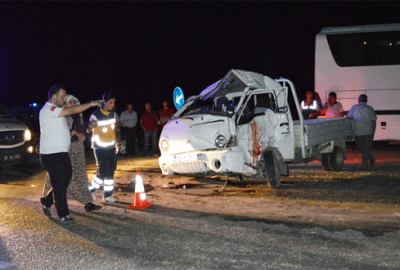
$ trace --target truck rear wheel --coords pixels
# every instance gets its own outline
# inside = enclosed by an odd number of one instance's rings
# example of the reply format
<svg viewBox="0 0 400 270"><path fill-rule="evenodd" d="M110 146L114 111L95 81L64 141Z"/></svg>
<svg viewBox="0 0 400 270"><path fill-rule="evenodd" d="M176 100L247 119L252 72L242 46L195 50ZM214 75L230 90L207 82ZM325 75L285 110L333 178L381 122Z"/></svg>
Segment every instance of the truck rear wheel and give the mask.
<svg viewBox="0 0 400 270"><path fill-rule="evenodd" d="M268 180L268 183L271 188L278 188L280 185L280 175L278 163L273 152L268 151L264 153L264 155L265 167Z"/></svg>
<svg viewBox="0 0 400 270"><path fill-rule="evenodd" d="M330 154L330 166L332 171L340 171L342 168L344 161L344 156L341 148L339 147L335 147L333 153Z"/></svg>
<svg viewBox="0 0 400 270"><path fill-rule="evenodd" d="M329 163L330 153L322 153L321 156L321 160L322 166L325 172L326 171L331 171L330 162Z"/></svg>
<svg viewBox="0 0 400 270"><path fill-rule="evenodd" d="M339 171L342 169L344 161L344 156L341 148L339 147L335 147L332 153L322 153L321 156L321 162L324 170L327 171Z"/></svg>

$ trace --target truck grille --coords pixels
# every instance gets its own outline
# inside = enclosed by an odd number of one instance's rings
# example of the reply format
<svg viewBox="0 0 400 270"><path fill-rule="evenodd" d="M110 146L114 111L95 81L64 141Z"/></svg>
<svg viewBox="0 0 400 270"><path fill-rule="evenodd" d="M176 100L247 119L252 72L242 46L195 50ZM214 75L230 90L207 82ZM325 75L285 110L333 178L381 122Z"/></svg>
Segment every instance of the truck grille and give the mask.
<svg viewBox="0 0 400 270"><path fill-rule="evenodd" d="M186 173L205 173L209 171L211 171L210 170L204 162L198 161L187 161L189 162L185 162L173 163L171 166L172 170L177 173L185 174Z"/></svg>
<svg viewBox="0 0 400 270"><path fill-rule="evenodd" d="M0 147L3 146L10 146L22 143L23 141L24 143L24 131L3 131L5 132L0 132Z"/></svg>

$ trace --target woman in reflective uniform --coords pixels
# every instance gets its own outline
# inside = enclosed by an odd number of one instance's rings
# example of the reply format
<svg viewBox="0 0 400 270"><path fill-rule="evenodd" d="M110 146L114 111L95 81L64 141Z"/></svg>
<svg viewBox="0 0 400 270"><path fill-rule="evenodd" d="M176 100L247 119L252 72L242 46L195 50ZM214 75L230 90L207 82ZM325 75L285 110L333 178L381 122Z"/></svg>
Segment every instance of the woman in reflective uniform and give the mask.
<svg viewBox="0 0 400 270"><path fill-rule="evenodd" d="M120 136L119 127L117 124L117 114L114 110L116 98L112 92L108 92L103 95L104 102L101 108L92 113L89 120L89 126L92 130L92 148L93 148L97 166L97 173L96 175L90 184L89 189L92 193L94 200L95 198L95 191L104 185L103 190L104 192L103 201L108 202L114 202L117 200L111 196L114 190L114 180L113 178L116 167L117 160L116 156L119 150Z"/></svg>
<svg viewBox="0 0 400 270"><path fill-rule="evenodd" d="M305 96L306 96L306 99L301 102L301 108L304 120L309 119L314 119L318 117L316 116L309 117L311 116L309 115L315 113L319 111L321 111L317 102L314 98L313 92L312 91L308 91Z"/></svg>

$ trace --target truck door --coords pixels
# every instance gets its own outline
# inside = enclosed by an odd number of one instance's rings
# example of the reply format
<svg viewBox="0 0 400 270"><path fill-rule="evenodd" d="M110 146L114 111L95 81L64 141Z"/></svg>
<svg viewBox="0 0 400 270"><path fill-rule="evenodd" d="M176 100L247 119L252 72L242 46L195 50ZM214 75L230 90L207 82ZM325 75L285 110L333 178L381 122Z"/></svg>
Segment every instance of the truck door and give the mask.
<svg viewBox="0 0 400 270"><path fill-rule="evenodd" d="M287 110L278 110L277 100L274 91L265 92L266 90L261 91L259 90L252 93L243 104L243 108L239 111L237 119L238 133L238 141L245 150L248 162L254 166L259 159L262 151L267 148L274 148L278 149L282 156L283 160L292 160L294 157L294 137L292 128L291 119L288 115L291 112Z"/></svg>

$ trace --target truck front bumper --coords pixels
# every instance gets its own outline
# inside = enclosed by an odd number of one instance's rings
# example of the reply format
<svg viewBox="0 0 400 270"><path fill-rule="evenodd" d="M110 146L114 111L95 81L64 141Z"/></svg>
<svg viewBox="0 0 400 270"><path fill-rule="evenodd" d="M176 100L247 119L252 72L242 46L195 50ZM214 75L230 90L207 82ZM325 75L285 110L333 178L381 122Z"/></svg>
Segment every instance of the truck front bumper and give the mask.
<svg viewBox="0 0 400 270"><path fill-rule="evenodd" d="M222 174L239 174L243 173L244 159L242 151L239 149L229 149L227 150L205 151L199 151L173 155L167 155L163 154L159 159L159 165L163 174L167 175L180 174L205 174L209 173Z"/></svg>

